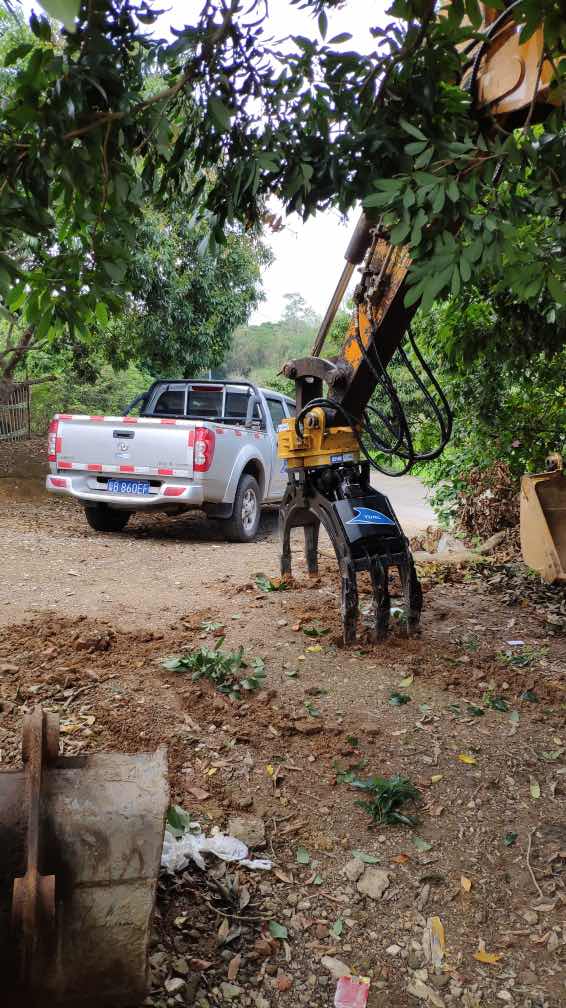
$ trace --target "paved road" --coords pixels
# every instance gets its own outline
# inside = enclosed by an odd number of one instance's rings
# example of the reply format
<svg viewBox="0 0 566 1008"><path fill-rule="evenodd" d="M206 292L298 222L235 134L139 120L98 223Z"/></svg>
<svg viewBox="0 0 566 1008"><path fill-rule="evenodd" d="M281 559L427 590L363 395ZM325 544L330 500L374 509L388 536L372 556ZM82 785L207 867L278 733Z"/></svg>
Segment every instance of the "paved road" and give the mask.
<svg viewBox="0 0 566 1008"><path fill-rule="evenodd" d="M438 520L429 502L430 491L418 478L408 475L396 478L387 477L373 471L371 480L372 486L387 495L406 534L411 537L424 530L429 526L438 526Z"/></svg>

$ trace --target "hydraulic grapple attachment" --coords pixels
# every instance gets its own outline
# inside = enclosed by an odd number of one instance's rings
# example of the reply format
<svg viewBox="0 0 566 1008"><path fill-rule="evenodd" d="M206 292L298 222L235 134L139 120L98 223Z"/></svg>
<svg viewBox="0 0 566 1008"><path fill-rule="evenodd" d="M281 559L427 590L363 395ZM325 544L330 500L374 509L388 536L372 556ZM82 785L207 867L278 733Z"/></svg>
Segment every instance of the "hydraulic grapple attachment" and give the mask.
<svg viewBox="0 0 566 1008"><path fill-rule="evenodd" d="M37 708L25 721L22 744L24 769L0 772L0 963L3 1007L56 1005L107 1008L137 1004L145 997L147 947L163 841L165 816L169 800L166 749L149 754L98 753L74 757L59 757L58 718Z"/></svg>
<svg viewBox="0 0 566 1008"><path fill-rule="evenodd" d="M304 527L306 560L309 574L318 573L318 539L321 524L326 531L336 552L341 579L341 610L345 643L354 642L359 610L357 580L358 571L369 572L374 596L370 617L370 636L377 641L386 635L390 617L389 572L393 567L398 571L404 595L403 620L407 632L413 631L419 624L422 605L422 595L408 543L387 497L372 488L369 482L369 464L347 461L314 468L290 468L288 489L280 510L281 570L283 575L291 573L290 533L293 527Z"/></svg>

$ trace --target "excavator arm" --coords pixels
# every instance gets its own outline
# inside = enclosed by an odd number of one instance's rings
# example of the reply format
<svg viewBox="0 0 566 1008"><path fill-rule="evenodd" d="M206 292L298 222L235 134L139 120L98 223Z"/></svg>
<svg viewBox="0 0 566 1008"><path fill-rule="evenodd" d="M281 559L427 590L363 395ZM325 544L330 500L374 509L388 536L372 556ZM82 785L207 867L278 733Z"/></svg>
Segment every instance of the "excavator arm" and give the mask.
<svg viewBox="0 0 566 1008"><path fill-rule="evenodd" d="M317 572L317 546L320 524L327 530L336 553L342 580L342 614L345 642L354 640L358 615L357 572L368 571L373 587L373 607L369 617L369 631L375 640L385 636L389 620L389 569L398 569L405 599L404 620L408 632L418 626L423 599L408 544L387 497L371 487L369 476L370 461L360 434L367 407L389 363L402 345L418 304L406 307L407 276L411 263L410 248L391 245L383 227L362 214L345 254L346 262L309 357L288 361L282 372L296 383L297 418L285 422L279 434L279 454L288 464L289 484L280 514L283 575L291 572L290 530L296 526L304 527L308 572ZM552 67L545 58L542 27L524 44L520 44L518 27L512 18L513 3L502 13L483 4L482 39L469 55L468 70L462 84L471 91L479 115L515 128L537 107L542 115L551 102ZM357 267L361 276L354 294L355 311L338 357L323 357L324 342ZM563 565L566 570L566 513L563 523ZM449 419L443 426L444 441L449 434Z"/></svg>

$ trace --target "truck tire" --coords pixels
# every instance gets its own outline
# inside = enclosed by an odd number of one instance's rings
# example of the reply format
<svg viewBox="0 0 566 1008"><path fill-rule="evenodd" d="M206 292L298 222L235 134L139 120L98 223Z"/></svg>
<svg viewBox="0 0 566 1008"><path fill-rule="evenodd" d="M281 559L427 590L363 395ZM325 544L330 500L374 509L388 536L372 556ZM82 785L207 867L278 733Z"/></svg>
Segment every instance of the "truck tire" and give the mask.
<svg viewBox="0 0 566 1008"><path fill-rule="evenodd" d="M260 521L261 501L259 486L255 478L249 474L244 474L241 478L236 491L233 513L230 519L225 521L225 533L227 540L235 542L251 542L256 536Z"/></svg>
<svg viewBox="0 0 566 1008"><path fill-rule="evenodd" d="M106 504L99 504L92 506L84 506L86 519L91 528L100 532L115 532L122 531L125 527L130 517L131 513L127 511L110 509Z"/></svg>

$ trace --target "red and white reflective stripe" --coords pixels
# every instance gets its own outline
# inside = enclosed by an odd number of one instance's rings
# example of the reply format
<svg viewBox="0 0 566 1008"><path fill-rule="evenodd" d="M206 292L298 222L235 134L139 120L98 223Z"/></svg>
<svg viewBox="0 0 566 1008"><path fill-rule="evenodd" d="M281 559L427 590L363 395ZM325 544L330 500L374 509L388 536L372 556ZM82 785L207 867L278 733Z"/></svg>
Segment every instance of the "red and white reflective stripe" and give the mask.
<svg viewBox="0 0 566 1008"><path fill-rule="evenodd" d="M243 432L240 430L235 430L234 432L236 437L241 437L243 436Z"/></svg>
<svg viewBox="0 0 566 1008"><path fill-rule="evenodd" d="M146 476L159 476L190 477L190 471L187 467L177 468L138 467L123 465L117 465L94 463L73 462L57 459L57 465L59 469L86 472L92 472L108 474L121 473L125 473Z"/></svg>
<svg viewBox="0 0 566 1008"><path fill-rule="evenodd" d="M68 485L68 480L64 478L52 476L49 476L49 481L50 485L59 488L66 488Z"/></svg>
<svg viewBox="0 0 566 1008"><path fill-rule="evenodd" d="M105 418L104 416L98 415L90 415L88 418L89 420L99 422L103 422Z"/></svg>
<svg viewBox="0 0 566 1008"><path fill-rule="evenodd" d="M189 449L190 448L194 448L195 438L195 430L194 428L190 430L189 429L187 441Z"/></svg>
<svg viewBox="0 0 566 1008"><path fill-rule="evenodd" d="M170 418L160 418L159 422L163 425L176 425L177 423L178 422L174 419Z"/></svg>
<svg viewBox="0 0 566 1008"><path fill-rule="evenodd" d="M187 490L187 486L167 486L164 490L163 495L167 497L176 497L180 496Z"/></svg>

